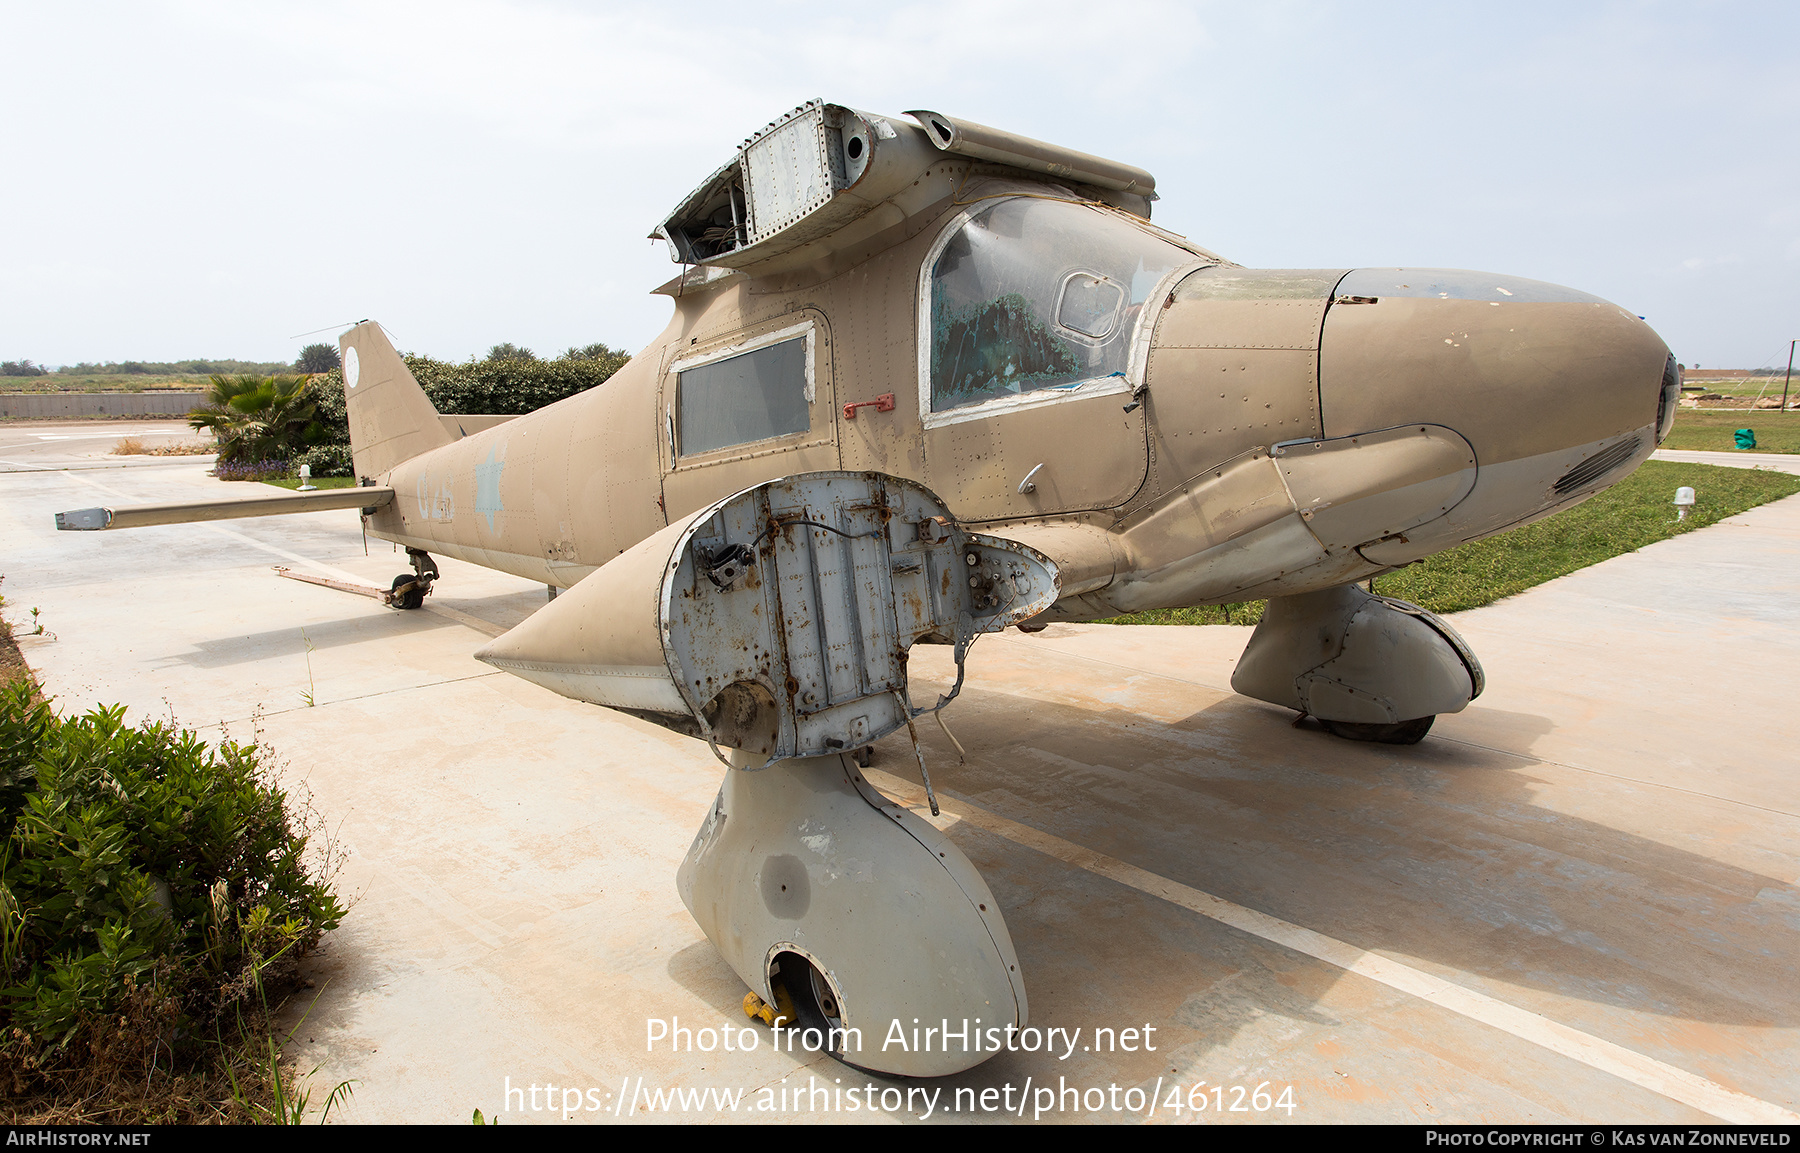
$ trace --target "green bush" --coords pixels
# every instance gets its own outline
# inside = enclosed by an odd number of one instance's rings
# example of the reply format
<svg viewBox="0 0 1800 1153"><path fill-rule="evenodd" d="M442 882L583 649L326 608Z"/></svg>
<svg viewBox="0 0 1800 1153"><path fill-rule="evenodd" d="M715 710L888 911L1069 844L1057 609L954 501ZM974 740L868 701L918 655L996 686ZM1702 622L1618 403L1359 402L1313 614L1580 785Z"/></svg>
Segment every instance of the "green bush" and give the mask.
<svg viewBox="0 0 1800 1153"><path fill-rule="evenodd" d="M303 465L309 467L311 476L315 478L336 477L348 477L353 475L351 449L346 445L323 445L311 449L293 459L292 466L296 471Z"/></svg>
<svg viewBox="0 0 1800 1153"><path fill-rule="evenodd" d="M591 345L554 360L531 360L509 357L455 364L414 356L404 357L407 367L441 414L523 415L602 384L630 359L625 353L599 345ZM341 369L313 376L312 386L317 402L316 417L326 430L326 445L349 445Z"/></svg>
<svg viewBox="0 0 1800 1153"><path fill-rule="evenodd" d="M345 914L308 852L308 837L252 745L206 745L196 734L160 724L126 727L122 707L100 708L80 717L58 719L23 680L0 690L0 1081L18 1094L95 1065L145 1075L161 1052L163 1067L230 1028L228 1017L293 977L298 959Z"/></svg>

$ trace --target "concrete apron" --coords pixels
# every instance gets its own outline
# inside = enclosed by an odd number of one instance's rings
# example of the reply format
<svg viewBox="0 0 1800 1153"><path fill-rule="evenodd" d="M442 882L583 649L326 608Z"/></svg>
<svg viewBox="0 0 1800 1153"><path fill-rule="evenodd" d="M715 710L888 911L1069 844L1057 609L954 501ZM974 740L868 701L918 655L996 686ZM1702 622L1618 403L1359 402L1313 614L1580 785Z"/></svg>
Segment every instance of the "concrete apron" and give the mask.
<svg viewBox="0 0 1800 1153"><path fill-rule="evenodd" d="M1012 1119L1111 1120L1213 1121L1625 1122L1792 1121L1800 1105L1800 784L1795 777L1794 653L1800 650L1800 500L1788 499L1455 618L1489 670L1489 692L1411 749L1346 743L1227 688L1249 629L1070 626L979 641L964 696L946 714L970 756L964 765L933 723L920 727L948 830L987 878L1010 924L1038 1028L1058 1030L1055 1052L1003 1052L962 1076L916 1084L867 1076L808 1053L771 1051L772 1033L741 1015L741 986L681 907L673 877L723 772L703 745L488 670L468 654L543 603L543 588L450 561L426 611L410 613L273 576L270 565L291 564L385 586L406 564L383 542L363 549L353 515L339 513L99 534L55 534L53 512L98 503L230 494L192 461L121 473L25 473L0 477L0 540L13 621L34 605L56 640L25 639L25 653L66 710L101 701L269 742L348 855L338 880L353 909L311 963L318 994L287 1051L320 1102L334 1084L355 1082L343 1120L461 1122L476 1108L511 1123L644 1120ZM923 810L904 737L878 745L872 780ZM949 675L943 652L915 656L915 699ZM702 1029L691 1052L646 1037L668 1027ZM732 1107L666 1096L672 1090L727 1090ZM731 1024L734 1051L698 1049Z"/></svg>

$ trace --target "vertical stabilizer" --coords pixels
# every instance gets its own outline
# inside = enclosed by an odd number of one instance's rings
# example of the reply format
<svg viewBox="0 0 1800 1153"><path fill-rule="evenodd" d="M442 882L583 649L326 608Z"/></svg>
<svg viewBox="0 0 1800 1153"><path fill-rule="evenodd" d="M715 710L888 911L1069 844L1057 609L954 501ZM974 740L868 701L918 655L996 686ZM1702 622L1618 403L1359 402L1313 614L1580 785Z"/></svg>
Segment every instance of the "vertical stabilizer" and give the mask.
<svg viewBox="0 0 1800 1153"><path fill-rule="evenodd" d="M452 442L454 438L445 430L437 412L377 323L365 320L340 337L345 396L356 476L376 479L403 461Z"/></svg>

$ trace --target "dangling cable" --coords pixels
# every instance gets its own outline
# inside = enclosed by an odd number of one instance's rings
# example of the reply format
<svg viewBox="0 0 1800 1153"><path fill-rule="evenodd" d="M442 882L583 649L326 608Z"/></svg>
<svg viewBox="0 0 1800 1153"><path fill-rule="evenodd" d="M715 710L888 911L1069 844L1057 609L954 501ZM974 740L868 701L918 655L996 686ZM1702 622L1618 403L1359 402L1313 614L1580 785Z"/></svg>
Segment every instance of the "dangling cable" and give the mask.
<svg viewBox="0 0 1800 1153"><path fill-rule="evenodd" d="M933 710L933 714L944 733L958 751L959 759L962 763L967 763L966 753L958 740L948 728L941 709Z"/></svg>
<svg viewBox="0 0 1800 1153"><path fill-rule="evenodd" d="M927 795L931 814L935 817L940 815L940 810L923 756L912 715L913 711L908 698L903 689L894 693L902 706L915 753L921 772L921 776Z"/></svg>

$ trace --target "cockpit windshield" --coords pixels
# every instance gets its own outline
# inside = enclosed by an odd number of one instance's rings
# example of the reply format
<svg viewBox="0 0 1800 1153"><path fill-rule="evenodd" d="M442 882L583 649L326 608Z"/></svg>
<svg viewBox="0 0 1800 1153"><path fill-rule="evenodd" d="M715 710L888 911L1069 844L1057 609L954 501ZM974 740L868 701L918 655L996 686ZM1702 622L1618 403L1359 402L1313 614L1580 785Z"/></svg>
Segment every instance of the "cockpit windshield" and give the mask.
<svg viewBox="0 0 1800 1153"><path fill-rule="evenodd" d="M939 412L1038 390L1070 390L1125 374L1137 319L1148 296L1168 272L1200 258L1102 210L1070 201L1014 196L970 214L948 240L930 273L931 410Z"/></svg>

